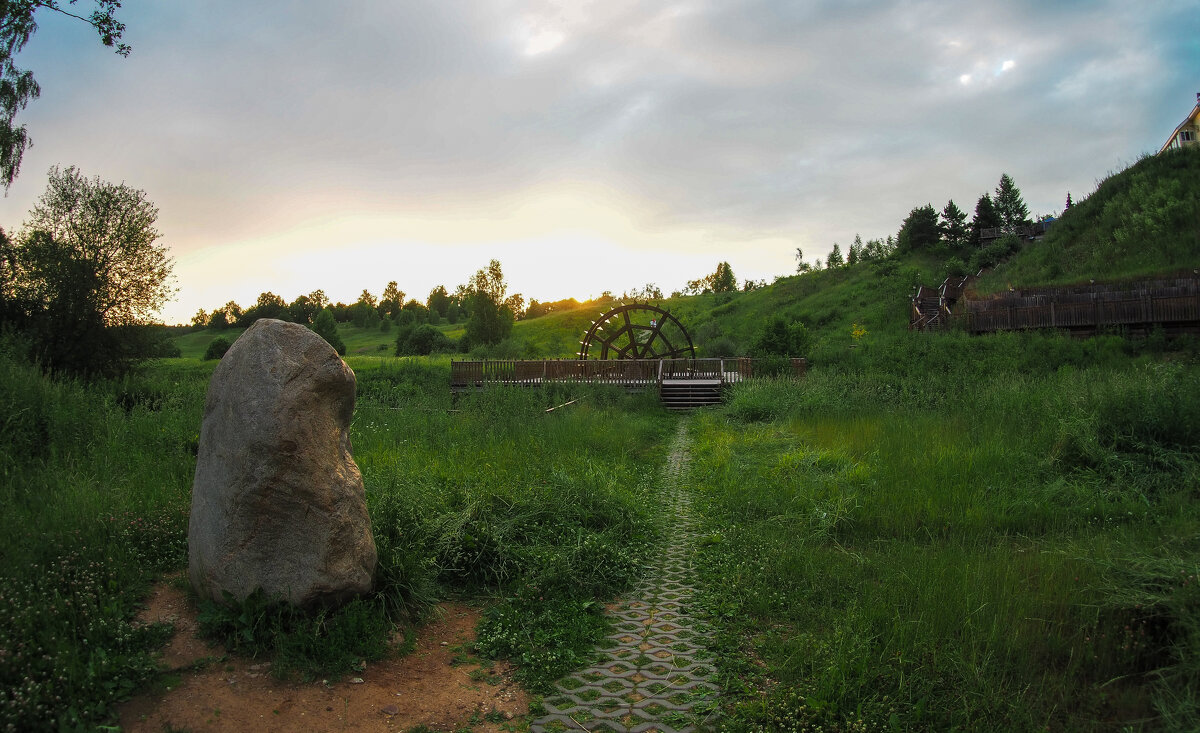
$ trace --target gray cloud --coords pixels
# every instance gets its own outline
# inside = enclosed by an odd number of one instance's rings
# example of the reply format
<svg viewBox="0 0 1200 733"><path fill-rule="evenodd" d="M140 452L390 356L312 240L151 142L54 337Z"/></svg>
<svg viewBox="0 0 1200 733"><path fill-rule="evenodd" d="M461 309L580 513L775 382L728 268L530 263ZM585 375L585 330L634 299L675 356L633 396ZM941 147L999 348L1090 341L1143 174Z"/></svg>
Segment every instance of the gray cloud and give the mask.
<svg viewBox="0 0 1200 733"><path fill-rule="evenodd" d="M535 2L245 2L167 3L131 0L124 10L135 52L127 61L113 58L89 37L60 23L45 24L25 58L47 91L24 115L37 145L1 216L13 227L41 183L40 167L69 162L146 188L191 246L283 225L319 201L406 210L448 206L468 218L473 206L530 186L561 181L594 181L643 202L646 228L705 227L794 238L812 248L893 232L912 206L954 198L966 210L1006 172L1012 174L1035 212L1059 208L1067 190L1085 194L1097 177L1155 147L1187 110L1200 64L1198 4L1099 2L796 2L789 0L699 0L669 4L619 0L585 3Z"/></svg>

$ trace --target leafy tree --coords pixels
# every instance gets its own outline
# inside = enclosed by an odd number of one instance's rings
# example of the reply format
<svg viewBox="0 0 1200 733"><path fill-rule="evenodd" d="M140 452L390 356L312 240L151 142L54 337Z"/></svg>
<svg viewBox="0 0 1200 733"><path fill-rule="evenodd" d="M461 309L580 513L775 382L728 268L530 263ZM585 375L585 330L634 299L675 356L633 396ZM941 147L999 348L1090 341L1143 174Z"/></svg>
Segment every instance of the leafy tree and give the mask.
<svg viewBox="0 0 1200 733"><path fill-rule="evenodd" d="M296 323L306 325L312 323L317 315L323 309L313 302L309 296L304 295L300 295L288 306L289 320Z"/></svg>
<svg viewBox="0 0 1200 733"><path fill-rule="evenodd" d="M941 234L939 224L938 213L930 203L923 206L914 208L905 219L897 236L897 250L901 252L911 252L931 249L939 242Z"/></svg>
<svg viewBox="0 0 1200 733"><path fill-rule="evenodd" d="M226 310L216 310L211 314L207 325L209 329L218 330L222 330L228 328L230 325Z"/></svg>
<svg viewBox="0 0 1200 733"><path fill-rule="evenodd" d="M202 329L207 326L211 318L209 314L202 308L200 308L191 320L192 327L196 329Z"/></svg>
<svg viewBox="0 0 1200 733"><path fill-rule="evenodd" d="M160 234L154 227L158 211L143 191L82 176L74 167L50 170L47 189L31 209L20 236L8 249L11 272L12 302L20 305L14 312L18 327L29 330L38 360L48 368L82 374L121 372L143 355L145 332L132 328L149 322L152 316L175 292L170 284L173 263L158 241Z"/></svg>
<svg viewBox="0 0 1200 733"><path fill-rule="evenodd" d="M996 228L1002 226L1003 222L996 210L990 195L986 193L981 196L977 202L968 237L968 244L973 250L981 245L983 229Z"/></svg>
<svg viewBox="0 0 1200 733"><path fill-rule="evenodd" d="M335 349L340 356L344 356L346 352L346 347L338 332L337 325L332 311L327 306L318 313L311 328L316 334L320 336Z"/></svg>
<svg viewBox="0 0 1200 733"><path fill-rule="evenodd" d="M375 305L361 299L348 307L348 311L349 321L359 328L372 328L376 327L380 319Z"/></svg>
<svg viewBox="0 0 1200 733"><path fill-rule="evenodd" d="M377 300L373 294L366 289L364 289L360 295L357 303L362 303L374 309L378 304Z"/></svg>
<svg viewBox="0 0 1200 733"><path fill-rule="evenodd" d="M882 239L869 239L864 245L860 254L860 258L865 261L874 261L882 259L891 253L890 252Z"/></svg>
<svg viewBox="0 0 1200 733"><path fill-rule="evenodd" d="M514 319L514 313L506 304L507 285L504 280L501 266L498 260L492 259L487 268L478 270L465 287L460 289L465 295L465 304L469 315L466 325L464 337L470 347L495 344L507 337L511 331Z"/></svg>
<svg viewBox="0 0 1200 733"><path fill-rule="evenodd" d="M327 308L330 304L328 298L322 289L317 289L310 293L307 297L312 306L316 308L318 312ZM229 305L231 305L236 308L236 304L231 302Z"/></svg>
<svg viewBox="0 0 1200 733"><path fill-rule="evenodd" d="M429 308L414 299L411 299L403 305L397 317L398 321L411 324L426 323L431 320L432 312Z"/></svg>
<svg viewBox="0 0 1200 733"><path fill-rule="evenodd" d="M426 303L428 308L443 318L447 318L449 314L449 309L451 305L451 298L444 285L440 285L429 292Z"/></svg>
<svg viewBox="0 0 1200 733"><path fill-rule="evenodd" d="M240 319L243 313L243 309L233 300L227 302L223 309L230 324L235 323Z"/></svg>
<svg viewBox="0 0 1200 733"><path fill-rule="evenodd" d="M116 19L115 12L120 6L120 0L95 0L95 8L89 17L67 11L59 0L4 0L0 5L0 180L6 191L18 174L24 151L31 145L24 125L14 126L15 115L27 106L28 102L40 96L40 87L30 71L17 68L13 57L23 49L37 28L35 13L44 8L82 21L95 28L104 46L113 47L120 56L128 56L131 47L119 41L126 27ZM73 5L76 0L68 0L67 5Z"/></svg>
<svg viewBox="0 0 1200 733"><path fill-rule="evenodd" d="M1011 233L1018 227L1029 225L1029 212L1019 190L1006 172L1002 176L996 189L994 201L996 212L1005 228Z"/></svg>
<svg viewBox="0 0 1200 733"><path fill-rule="evenodd" d="M287 303L280 296L268 291L260 294L255 305L249 307L237 318L237 327L248 327L258 320L265 318L284 320L288 320L290 315Z"/></svg>
<svg viewBox="0 0 1200 733"><path fill-rule="evenodd" d="M518 293L506 297L504 305L509 311L513 313L515 319L519 320L524 317L525 307L525 301L522 294Z"/></svg>
<svg viewBox="0 0 1200 733"><path fill-rule="evenodd" d="M709 289L715 293L720 293L733 292L737 290L737 285L735 277L731 267L728 262L720 262L715 271L709 278Z"/></svg>
<svg viewBox="0 0 1200 733"><path fill-rule="evenodd" d="M839 244L835 242L831 251L827 258L827 268L830 269L840 268L846 263L841 252Z"/></svg>
<svg viewBox="0 0 1200 733"><path fill-rule="evenodd" d="M497 259L492 259L487 267L479 270L475 274L461 290L467 295L482 293L495 304L502 304L505 300L507 289L507 284L504 279L501 264Z"/></svg>
<svg viewBox="0 0 1200 733"><path fill-rule="evenodd" d="M396 281L389 281L382 294L378 304L378 308L381 316L395 318L399 312L404 303L405 293L399 289Z"/></svg>
<svg viewBox="0 0 1200 733"><path fill-rule="evenodd" d="M951 199L942 210L940 228L942 239L951 249L959 249L968 242L969 229L967 225L967 215Z"/></svg>

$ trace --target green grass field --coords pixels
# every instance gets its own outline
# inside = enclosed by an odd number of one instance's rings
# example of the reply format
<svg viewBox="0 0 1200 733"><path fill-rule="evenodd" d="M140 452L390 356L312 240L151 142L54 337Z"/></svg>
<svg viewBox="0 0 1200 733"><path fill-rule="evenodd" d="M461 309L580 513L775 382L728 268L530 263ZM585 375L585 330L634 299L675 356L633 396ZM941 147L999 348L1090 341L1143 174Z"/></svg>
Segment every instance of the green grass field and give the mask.
<svg viewBox="0 0 1200 733"><path fill-rule="evenodd" d="M448 356L391 359L395 332L340 326L359 385L352 435L380 557L375 593L335 613L315 619L257 598L238 608L204 607L203 629L240 651L272 656L276 673L301 677L344 675L356 661L394 652L383 643L395 626L412 627L438 598L463 594L487 605L476 650L514 660L523 683L536 692L583 662L606 628L602 604L629 585L665 530L658 500L665 441L688 419L692 457L688 483L707 526L696 556L702 583L701 605L716 628L725 730L998 730L1167 731L1200 729L1200 348L1194 338L1100 336L1083 341L1046 333L908 333L908 299L914 284L940 282L946 266L930 255L907 256L781 279L763 290L672 299L666 306L691 329L700 353L744 352L768 317L778 314L803 322L813 336L809 375L801 382L756 381L737 386L725 406L685 418L664 411L653 397L577 385L451 395ZM171 630L130 623L152 580L185 567L187 514L207 382L217 362L200 360L213 337L239 335L232 330L178 335L182 358L160 360L123 379L86 383L48 378L22 359L18 342L0 337L0 499L8 526L0 546L0 730L88 730L110 722L114 703L157 679L154 655ZM1064 220L1058 235L1017 252L988 282L1019 276L1037 284L1080 278L1084 247L1103 251L1105 276L1119 278L1195 263L1195 153L1147 161L1107 181ZM507 358L569 357L599 309L590 307L517 323L510 339L479 354ZM1163 233L1153 252L1130 245L1132 231Z"/></svg>

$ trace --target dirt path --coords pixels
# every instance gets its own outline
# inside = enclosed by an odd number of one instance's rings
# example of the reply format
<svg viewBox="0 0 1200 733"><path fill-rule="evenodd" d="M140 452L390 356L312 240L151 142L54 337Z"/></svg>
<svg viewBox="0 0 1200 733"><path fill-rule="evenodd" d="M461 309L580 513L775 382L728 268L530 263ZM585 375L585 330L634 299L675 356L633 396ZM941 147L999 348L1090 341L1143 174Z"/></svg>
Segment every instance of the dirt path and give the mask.
<svg viewBox="0 0 1200 733"><path fill-rule="evenodd" d="M691 558L697 527L686 488L688 434L686 418L677 430L665 471L665 497L671 531L642 582L609 610L616 625L596 665L558 681L556 691L544 700L547 713L532 722L530 729L536 733L572 730L592 730L686 732L706 723L709 713L714 710L718 686L712 681L711 654L705 649L710 630L690 612L689 603L695 587Z"/></svg>
<svg viewBox="0 0 1200 733"><path fill-rule="evenodd" d="M482 666L480 660L466 657L465 645L473 639L480 612L463 604L441 604L438 619L419 629L416 649L405 656L372 663L357 677L335 682L298 683L280 681L271 676L269 663L225 655L220 647L211 647L196 637L195 609L183 591L170 581L157 585L141 617L147 621L171 620L177 630L162 659L170 688L142 694L117 708L122 731L161 733L165 730L282 732L305 731L402 731L424 725L433 730L499 731L506 722L527 714L530 699L512 679L507 665Z"/></svg>

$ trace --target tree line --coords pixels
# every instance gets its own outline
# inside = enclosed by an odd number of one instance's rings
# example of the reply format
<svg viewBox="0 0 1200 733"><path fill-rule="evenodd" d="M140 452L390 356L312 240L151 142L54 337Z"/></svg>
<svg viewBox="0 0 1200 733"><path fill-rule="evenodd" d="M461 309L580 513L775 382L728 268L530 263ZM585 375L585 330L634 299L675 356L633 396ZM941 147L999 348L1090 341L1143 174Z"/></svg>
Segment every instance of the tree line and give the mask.
<svg viewBox="0 0 1200 733"><path fill-rule="evenodd" d="M839 244L835 243L824 264L818 259L812 264L805 262L801 248L796 250L797 272L804 273L824 268L831 269L854 265L860 262L886 259L892 255L913 252L929 252L945 260L949 274L965 274L993 266L1020 247L1019 231L1032 224L1027 206L1018 187L1008 173L1003 173L994 192L982 194L977 201L971 219L951 198L939 212L932 204L914 207L903 221L897 235L863 242L859 234L844 255ZM988 230L999 230L1003 234L985 243L984 233ZM1068 192L1065 208L1070 209L1072 202ZM1039 220L1053 219L1047 216Z"/></svg>

